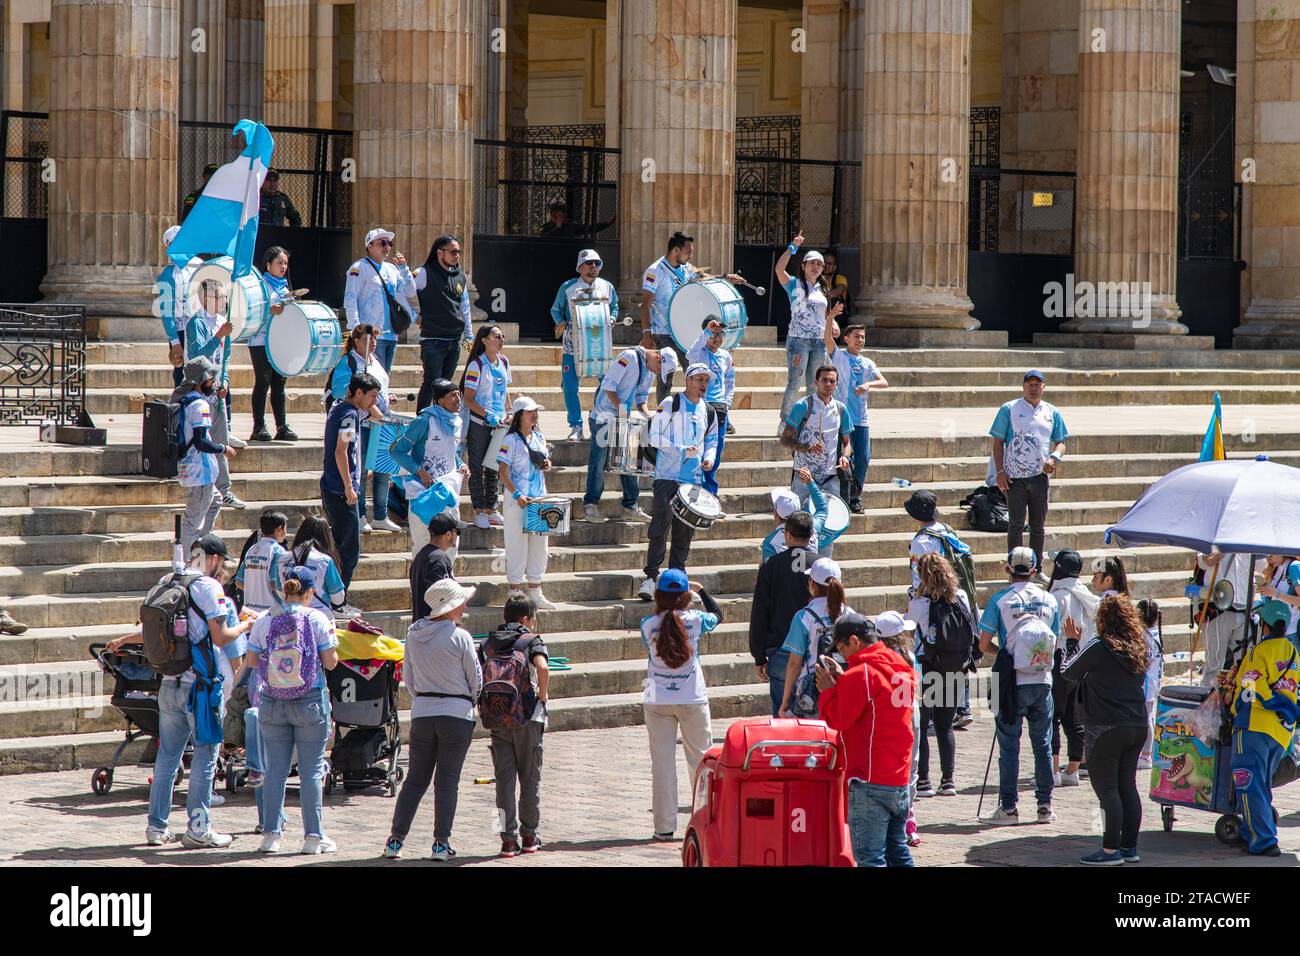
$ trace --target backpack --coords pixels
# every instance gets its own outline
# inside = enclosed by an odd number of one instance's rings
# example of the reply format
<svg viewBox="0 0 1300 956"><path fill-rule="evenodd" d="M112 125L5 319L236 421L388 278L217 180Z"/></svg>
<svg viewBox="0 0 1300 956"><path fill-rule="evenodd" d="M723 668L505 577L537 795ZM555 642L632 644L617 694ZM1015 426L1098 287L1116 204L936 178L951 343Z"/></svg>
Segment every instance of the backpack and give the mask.
<svg viewBox="0 0 1300 956"><path fill-rule="evenodd" d="M338 365L337 363L326 378L323 393L323 404L325 413L328 414L332 406L336 400L332 394L332 383L335 371L337 371ZM346 360L351 370L354 377L358 371L357 363L354 359L355 353L349 350L340 363Z"/></svg>
<svg viewBox="0 0 1300 956"><path fill-rule="evenodd" d="M537 702L532 687L527 648L536 635L528 634L517 639L506 653L481 651L483 683L478 702L480 718L485 729L509 729L527 726Z"/></svg>
<svg viewBox="0 0 1300 956"><path fill-rule="evenodd" d="M262 695L277 700L296 700L306 695L315 683L318 671L318 653L316 643L311 631L308 615L288 612L275 615L272 619L266 641L266 650L259 655L259 673Z"/></svg>
<svg viewBox="0 0 1300 956"><path fill-rule="evenodd" d="M789 710L795 717L815 719L819 716L818 705L820 692L815 683L816 671L815 662L822 656L830 653L833 642L833 623L811 611L819 622L816 640L810 635L809 650L814 665L810 669L806 658L804 669L796 680L795 687L790 699Z"/></svg>
<svg viewBox="0 0 1300 956"><path fill-rule="evenodd" d="M140 616L143 644L146 660L151 669L163 676L178 676L190 669L193 662L193 649L188 633L188 612L191 599L185 573L175 573L168 579L158 584L150 591L141 607Z"/></svg>
<svg viewBox="0 0 1300 956"><path fill-rule="evenodd" d="M935 538L940 542L943 555L952 567L972 609L976 607L977 584L972 556L968 547L963 553L958 553L946 534L936 531L923 529L920 533ZM950 528L948 533L952 534Z"/></svg>
<svg viewBox="0 0 1300 956"><path fill-rule="evenodd" d="M928 669L949 673L963 670L971 657L975 634L975 623L971 612L958 601L943 601L931 600L929 609L930 621L934 624L935 638L933 645L927 642L925 646L925 662Z"/></svg>
<svg viewBox="0 0 1300 956"><path fill-rule="evenodd" d="M966 513L969 525L972 529L985 532L1006 532L1009 527L1009 519L1005 496L996 486L981 485L959 502L959 506L969 509Z"/></svg>
<svg viewBox="0 0 1300 956"><path fill-rule="evenodd" d="M657 465L657 449L647 441L641 447L641 454L645 461L652 465ZM707 416L706 433L717 426L717 412L711 404L705 402ZM675 393L672 397L672 405L670 415L674 415L680 410L681 393Z"/></svg>
<svg viewBox="0 0 1300 956"><path fill-rule="evenodd" d="M188 450L190 443L181 441L181 430L185 409L200 397L195 395L186 395L176 402L146 402L143 413L142 458L142 473L160 479L176 478L179 471L179 463Z"/></svg>

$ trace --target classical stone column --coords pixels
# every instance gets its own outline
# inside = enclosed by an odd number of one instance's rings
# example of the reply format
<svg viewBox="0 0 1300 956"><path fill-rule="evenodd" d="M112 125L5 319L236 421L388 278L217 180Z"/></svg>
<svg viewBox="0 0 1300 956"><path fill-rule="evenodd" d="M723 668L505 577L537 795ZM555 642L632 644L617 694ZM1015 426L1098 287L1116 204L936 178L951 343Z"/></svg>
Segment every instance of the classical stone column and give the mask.
<svg viewBox="0 0 1300 956"><path fill-rule="evenodd" d="M524 138L524 131L527 126L529 43L529 14L530 0L505 0L505 84L504 89L507 138Z"/></svg>
<svg viewBox="0 0 1300 956"><path fill-rule="evenodd" d="M233 123L243 118L260 119L264 114L263 74L265 58L264 37L265 0L227 0L226 53L226 121Z"/></svg>
<svg viewBox="0 0 1300 956"><path fill-rule="evenodd" d="M851 162L861 162L863 145L863 110L861 101L863 84L863 0L846 0L843 11L840 54L841 68L839 139L838 158Z"/></svg>
<svg viewBox="0 0 1300 956"><path fill-rule="evenodd" d="M1000 124L1002 166L1006 168L1074 171L1079 130L1078 107L1079 0L1003 0L1003 85Z"/></svg>
<svg viewBox="0 0 1300 956"><path fill-rule="evenodd" d="M1234 333L1234 348L1300 348L1300 104L1295 77L1300 76L1300 10L1292 4L1279 11L1277 4L1245 0L1238 4L1237 147L1238 177L1244 161L1251 159L1255 181L1244 185L1243 256L1249 266L1243 274L1242 301L1246 304L1244 322Z"/></svg>
<svg viewBox="0 0 1300 956"><path fill-rule="evenodd" d="M358 177L354 190L354 246L360 255L365 232L380 225L397 233L397 245L414 265L423 262L437 236L448 231L461 237L467 270L471 268L471 183L473 120L472 93L474 46L472 0L410 0L398 5L377 0L362 0L357 4L354 145Z"/></svg>
<svg viewBox="0 0 1300 956"><path fill-rule="evenodd" d="M227 0L181 0L180 75L180 94L179 117L187 121L210 122L225 122L226 84L227 59L226 54Z"/></svg>
<svg viewBox="0 0 1300 956"><path fill-rule="evenodd" d="M175 221L177 206L177 130L180 17L179 0L51 0L50 156L55 160L56 179L50 185L48 228L48 271L40 289L51 302L84 303L90 316L151 316L151 286L161 262L161 232Z"/></svg>
<svg viewBox="0 0 1300 956"><path fill-rule="evenodd" d="M315 95L313 76L314 59L313 54L317 0L265 0L265 50L263 76L265 122L270 125L307 127L313 125L314 118L312 105Z"/></svg>
<svg viewBox="0 0 1300 956"><path fill-rule="evenodd" d="M622 3L621 64L619 215L620 237L620 301L627 297L629 310L640 300L643 270L666 251L667 238L678 229L695 237L695 262L719 275L731 270L734 253L736 0L698 0L684 7L672 0L638 0Z"/></svg>
<svg viewBox="0 0 1300 956"><path fill-rule="evenodd" d="M863 284L856 303L862 320L874 329L971 331L978 328L966 289L971 16L970 0L867 0L864 9L864 145L862 173L861 269Z"/></svg>
<svg viewBox="0 0 1300 956"><path fill-rule="evenodd" d="M1061 325L1063 333L1187 334L1176 299L1179 104L1182 6L1181 0L1080 0L1079 39L1079 122L1075 266L1076 286L1096 292L1090 316L1079 316Z"/></svg>
<svg viewBox="0 0 1300 956"><path fill-rule="evenodd" d="M803 0L804 53L800 60L802 71L801 78L800 159L832 160L838 159L839 137L839 107L841 80L841 31L845 0ZM804 224L830 223L834 191L834 168L819 166L805 166L800 169L800 213ZM815 237L814 242L829 241Z"/></svg>

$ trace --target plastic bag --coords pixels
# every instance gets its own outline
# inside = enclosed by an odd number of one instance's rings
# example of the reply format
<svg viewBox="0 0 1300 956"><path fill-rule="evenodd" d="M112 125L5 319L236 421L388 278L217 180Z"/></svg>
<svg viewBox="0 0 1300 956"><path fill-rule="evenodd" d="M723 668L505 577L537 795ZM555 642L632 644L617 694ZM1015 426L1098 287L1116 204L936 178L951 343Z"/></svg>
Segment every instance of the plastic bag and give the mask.
<svg viewBox="0 0 1300 956"><path fill-rule="evenodd" d="M1218 740L1223 717L1223 706L1220 694L1217 691L1208 695L1205 700L1192 711L1187 719L1188 724L1196 737L1208 744L1213 744Z"/></svg>

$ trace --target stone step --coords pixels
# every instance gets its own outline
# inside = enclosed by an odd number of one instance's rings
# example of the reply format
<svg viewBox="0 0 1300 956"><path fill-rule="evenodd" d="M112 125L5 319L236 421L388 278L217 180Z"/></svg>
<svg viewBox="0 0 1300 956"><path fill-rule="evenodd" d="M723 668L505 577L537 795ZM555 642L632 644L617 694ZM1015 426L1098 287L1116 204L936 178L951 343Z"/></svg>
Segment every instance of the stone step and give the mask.
<svg viewBox="0 0 1300 956"><path fill-rule="evenodd" d="M93 344L102 348L107 347L137 345L143 349L156 348L159 342L166 348L165 337L160 320L153 318L123 317L100 317L88 323L88 333L101 341ZM519 341L519 324L512 322L492 322L502 329L507 344ZM418 334L418 330L413 328L407 335L413 341ZM473 325L476 331L483 323L475 321ZM341 310L332 306L337 314L341 314ZM94 328L89 328L92 323Z"/></svg>

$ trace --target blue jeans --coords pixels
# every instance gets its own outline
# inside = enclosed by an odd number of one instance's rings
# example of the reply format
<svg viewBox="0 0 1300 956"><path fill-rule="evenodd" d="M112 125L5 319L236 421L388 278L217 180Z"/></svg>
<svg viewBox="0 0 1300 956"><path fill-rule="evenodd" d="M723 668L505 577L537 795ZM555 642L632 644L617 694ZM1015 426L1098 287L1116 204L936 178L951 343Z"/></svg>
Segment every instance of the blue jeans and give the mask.
<svg viewBox="0 0 1300 956"><path fill-rule="evenodd" d="M576 372L576 363L573 354L564 354L562 364L562 390L567 416L567 423L571 428L580 427L582 423L582 411L579 393L579 378Z"/></svg>
<svg viewBox="0 0 1300 956"><path fill-rule="evenodd" d="M603 493L605 481L605 466L610 450L610 446L616 442L614 419L602 420L593 415L589 419L590 438L589 447L589 459L584 504L598 504ZM639 499L639 487L637 478L629 475L624 475L619 478L622 489L622 503L625 508L635 507Z"/></svg>
<svg viewBox="0 0 1300 956"><path fill-rule="evenodd" d="M388 474L377 472L371 472L371 489L373 500L373 513L376 520L385 520L388 516L388 502L392 476ZM361 430L362 434L361 461L364 466L373 429L364 425ZM366 520L367 515L365 494L360 494L358 498L359 513L362 523ZM366 483L363 478L363 488Z"/></svg>
<svg viewBox="0 0 1300 956"><path fill-rule="evenodd" d="M855 482L859 489L856 495L850 488L851 504L860 503L861 497L860 487L864 485L870 458L870 446L869 427L865 425L857 425L853 430L850 436L852 455L852 471Z"/></svg>
<svg viewBox="0 0 1300 956"><path fill-rule="evenodd" d="M423 370L422 382L417 399L417 411L422 410L432 402L432 384L438 378L453 379L460 351L460 340L453 338L421 338L420 343L420 357Z"/></svg>
<svg viewBox="0 0 1300 956"><path fill-rule="evenodd" d="M1053 789L1053 769L1050 745L1053 705L1050 685L1044 684L1019 684L1016 689L1016 710L1014 715L1006 715L1000 712L995 716L995 732L999 753L999 797L1002 808L1009 811L1016 808L1018 800L1017 785L1019 773L1019 753L1023 719L1028 719L1030 740L1034 758L1035 795L1039 805L1050 803Z"/></svg>
<svg viewBox="0 0 1300 956"><path fill-rule="evenodd" d="M398 343L396 339L379 339L375 345L375 355L386 371L391 373L392 366L394 361L396 348Z"/></svg>
<svg viewBox="0 0 1300 956"><path fill-rule="evenodd" d="M725 444L726 430L728 414L721 406L714 406L717 417L718 441L716 456L713 469L703 472L702 485L709 492L716 495L719 487L716 478L716 472L722 463Z"/></svg>
<svg viewBox="0 0 1300 956"><path fill-rule="evenodd" d="M325 689L321 688L295 700L277 700L263 695L260 704L260 721L266 753L267 766L264 784L264 820L276 820L282 828L286 783L291 769L293 750L297 746L300 789L300 803L305 836L324 835L322 820L322 786L325 764L324 754L330 731L330 711Z"/></svg>
<svg viewBox="0 0 1300 956"><path fill-rule="evenodd" d="M358 494L358 504L348 505L344 496L322 489L321 494L322 505L334 538L340 562L339 570L345 589L350 586L352 576L359 559L360 549L360 527L359 508L361 498Z"/></svg>
<svg viewBox="0 0 1300 956"><path fill-rule="evenodd" d="M164 677L158 695L159 721L159 743L150 790L148 826L160 830L167 829L175 780L186 747L194 733L194 717L186 706L187 687L183 689L178 679ZM197 837L210 829L210 810L213 773L216 765L217 745L194 744L186 803L188 830Z"/></svg>
<svg viewBox="0 0 1300 956"><path fill-rule="evenodd" d="M782 647L770 653L767 662L769 687L772 707L772 717L778 717L785 686L785 674L790 652Z"/></svg>
<svg viewBox="0 0 1300 956"><path fill-rule="evenodd" d="M812 395L815 390L815 379L816 371L825 361L825 347L822 339L788 338L786 343L788 379L781 406L781 421L783 426L793 406L799 398L800 380L801 376L808 395Z"/></svg>
<svg viewBox="0 0 1300 956"><path fill-rule="evenodd" d="M858 867L910 867L914 866L907 844L905 827L909 806L909 788L905 786L888 786L864 783L853 779L848 785L847 816L854 859Z"/></svg>

